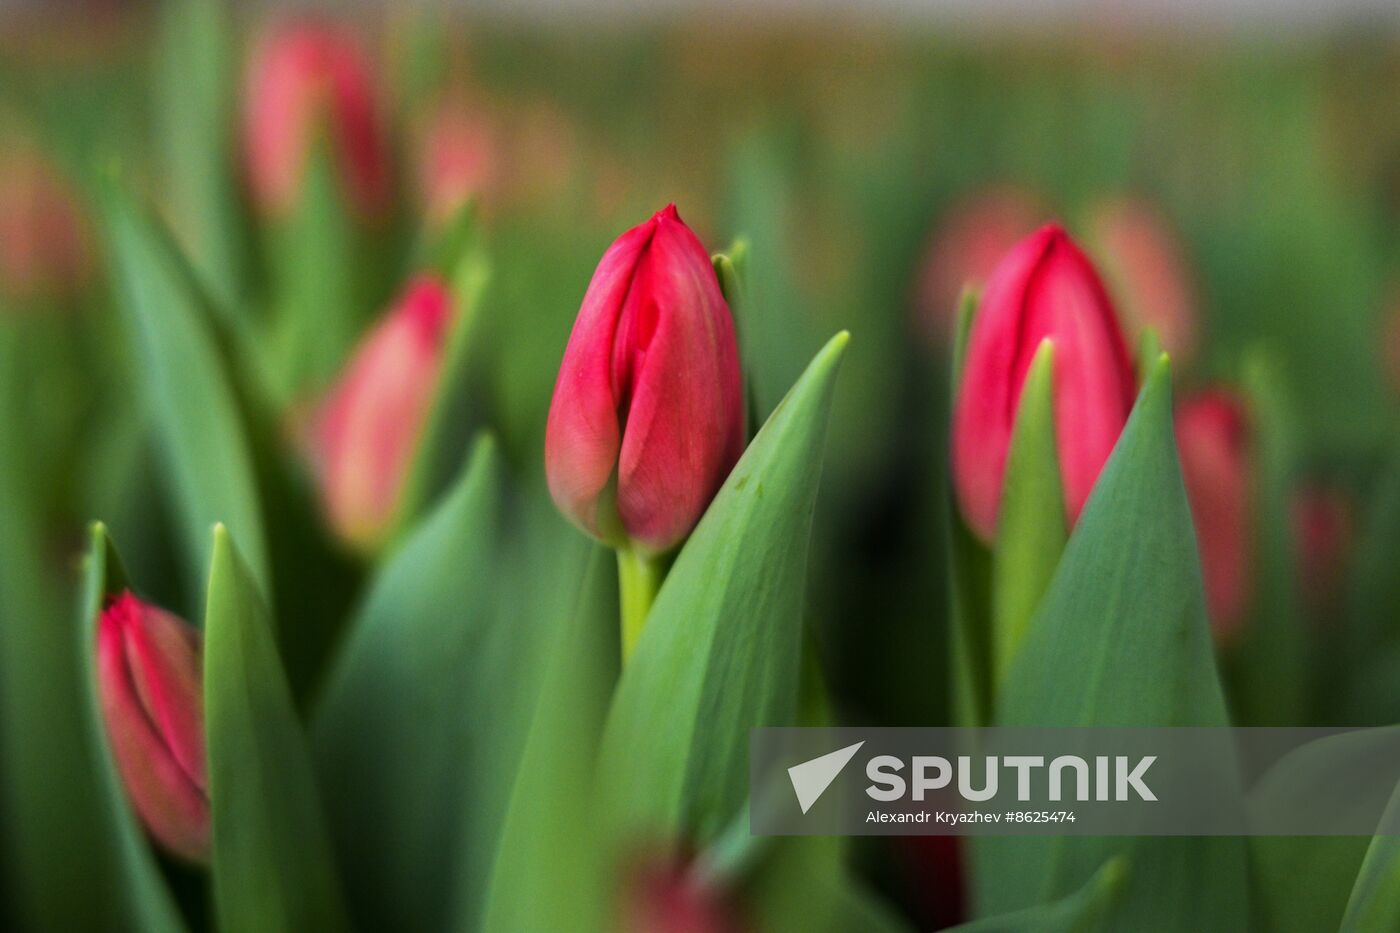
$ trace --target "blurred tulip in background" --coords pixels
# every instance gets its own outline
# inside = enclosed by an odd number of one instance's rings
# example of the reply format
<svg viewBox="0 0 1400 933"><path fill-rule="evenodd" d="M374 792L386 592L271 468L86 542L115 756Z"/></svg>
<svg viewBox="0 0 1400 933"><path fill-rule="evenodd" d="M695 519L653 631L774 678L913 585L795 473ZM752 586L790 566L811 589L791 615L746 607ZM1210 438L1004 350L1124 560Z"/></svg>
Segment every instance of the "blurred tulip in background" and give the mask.
<svg viewBox="0 0 1400 933"><path fill-rule="evenodd" d="M60 299L73 293L88 276L90 259L83 221L72 193L58 172L38 151L20 144L0 157L0 300L21 305L35 301Z"/></svg>
<svg viewBox="0 0 1400 933"><path fill-rule="evenodd" d="M650 866L633 874L623 895L621 933L745 933L749 928L741 923L723 891L680 866L662 864Z"/></svg>
<svg viewBox="0 0 1400 933"><path fill-rule="evenodd" d="M1293 530L1298 563L1298 576L1301 592L1310 608L1317 612L1325 612L1340 595L1345 579L1347 566L1357 534L1357 517L1353 500L1343 490L1318 483L1309 483L1295 493L1291 506Z"/></svg>
<svg viewBox="0 0 1400 933"><path fill-rule="evenodd" d="M959 296L966 287L982 288L1003 258L1018 242L1035 230L1044 215L1044 210L1033 193L1011 186L1001 186L978 192L955 204L941 220L925 247L916 283L915 308L919 325L931 342L942 345L951 340L955 330Z"/></svg>
<svg viewBox="0 0 1400 933"><path fill-rule="evenodd" d="M312 457L319 479L324 506L332 528L347 541L362 549L372 549L390 528L408 467L432 402L452 314L452 298L443 282L426 274L410 283L393 308L362 341L340 379L327 396L312 428Z"/></svg>
<svg viewBox="0 0 1400 933"><path fill-rule="evenodd" d="M254 199L264 212L275 216L287 213L297 203L311 151L319 143L327 146L346 192L362 218L376 218L389 209L391 178L387 139L372 67L345 28L316 20L297 20L274 24L259 39L249 66L243 112L248 179Z"/></svg>
<svg viewBox="0 0 1400 933"><path fill-rule="evenodd" d="M1208 612L1217 641L1227 643L1239 632L1248 608L1252 551L1251 467L1249 421L1245 400L1224 389L1211 389L1181 401L1174 419L1183 479L1195 526Z"/></svg>
<svg viewBox="0 0 1400 933"><path fill-rule="evenodd" d="M1089 222L1090 238L1102 263L1108 283L1132 334L1150 328L1179 369L1194 358L1198 344L1197 301L1191 282L1190 270L1174 232L1158 211L1147 201L1127 196L1103 200L1092 209Z"/></svg>
<svg viewBox="0 0 1400 933"><path fill-rule="evenodd" d="M417 142L417 190L421 211L430 224L439 226L447 221L472 197L485 198L494 192L500 168L498 131L491 116L485 109L464 101L448 100L433 110Z"/></svg>
<svg viewBox="0 0 1400 933"><path fill-rule="evenodd" d="M1051 223L1017 244L991 275L972 324L953 412L952 433L954 486L961 511L970 528L986 542L995 538L1004 472L1021 393L1033 359L1043 340L1054 345L1053 406L1057 449L1067 517L1073 525L1133 406L1136 378L1114 309L1092 264L1061 227Z"/></svg>

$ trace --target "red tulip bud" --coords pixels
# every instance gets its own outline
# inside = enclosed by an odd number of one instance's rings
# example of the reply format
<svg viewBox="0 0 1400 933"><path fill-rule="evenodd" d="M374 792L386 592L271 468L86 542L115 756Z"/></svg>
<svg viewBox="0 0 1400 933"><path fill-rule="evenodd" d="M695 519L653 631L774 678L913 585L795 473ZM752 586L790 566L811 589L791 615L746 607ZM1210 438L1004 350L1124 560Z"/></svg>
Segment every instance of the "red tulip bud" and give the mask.
<svg viewBox="0 0 1400 933"><path fill-rule="evenodd" d="M738 933L743 928L724 894L680 866L666 864L658 866L650 866L632 876L624 894L621 930L625 933Z"/></svg>
<svg viewBox="0 0 1400 933"><path fill-rule="evenodd" d="M1180 403L1174 420L1183 478L1191 509L1199 550L1208 612L1217 641L1229 641L1243 624L1248 606L1252 534L1248 413L1243 400L1224 390L1210 390Z"/></svg>
<svg viewBox="0 0 1400 933"><path fill-rule="evenodd" d="M916 309L921 327L933 344L946 345L955 334L959 295L969 286L982 287L1004 256L1021 240L1035 230L1043 213L1033 194L1014 188L1006 187L984 191L954 206L929 241L921 267L917 284Z"/></svg>
<svg viewBox="0 0 1400 933"><path fill-rule="evenodd" d="M369 66L352 38L329 24L309 20L283 24L264 33L254 53L249 69L244 118L248 181L257 204L269 214L283 214L296 205L310 152L318 138L325 138L350 200L363 217L378 217L388 208L390 177L385 137Z"/></svg>
<svg viewBox="0 0 1400 933"><path fill-rule="evenodd" d="M435 393L451 310L451 298L442 282L426 275L411 283L397 304L362 341L339 383L331 390L313 426L312 455L317 468L324 504L332 527L347 540L360 547L371 548L387 530L394 514L405 476Z"/></svg>
<svg viewBox="0 0 1400 933"><path fill-rule="evenodd" d="M98 689L104 722L117 768L137 814L156 841L171 852L193 862L207 861L210 817L207 793L202 691L202 638L200 632L180 619L125 592L110 602L99 619L97 654Z"/></svg>
<svg viewBox="0 0 1400 933"><path fill-rule="evenodd" d="M1197 339L1196 305L1187 263L1171 229L1149 204L1122 198L1100 205L1093 217L1094 241L1101 251L1109 279L1125 311L1138 328L1150 328L1156 332L1161 345L1177 363L1185 363L1194 355Z"/></svg>
<svg viewBox="0 0 1400 933"><path fill-rule="evenodd" d="M1091 263L1058 225L1050 224L1020 242L1003 260L989 280L971 329L953 413L952 446L954 486L961 511L970 528L986 541L994 539L1008 449L1022 390L1034 355L1043 339L1054 343L1053 411L1067 519L1073 525L1118 437L1135 400L1135 378L1125 341L1106 293Z"/></svg>
<svg viewBox="0 0 1400 933"><path fill-rule="evenodd" d="M630 539L651 554L668 551L690 533L745 447L745 417L734 325L706 250L670 205L648 221L624 234L605 252L586 293L563 358L548 418L545 455L549 489L562 512L587 532L614 545Z"/></svg>

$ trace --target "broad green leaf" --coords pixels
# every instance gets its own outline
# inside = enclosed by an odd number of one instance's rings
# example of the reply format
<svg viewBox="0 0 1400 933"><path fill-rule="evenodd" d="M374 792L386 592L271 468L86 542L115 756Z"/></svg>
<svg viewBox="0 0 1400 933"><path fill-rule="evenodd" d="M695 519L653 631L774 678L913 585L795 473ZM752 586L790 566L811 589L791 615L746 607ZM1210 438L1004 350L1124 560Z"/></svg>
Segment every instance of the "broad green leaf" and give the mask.
<svg viewBox="0 0 1400 933"><path fill-rule="evenodd" d="M1228 664L1236 722L1250 726L1292 726L1306 721L1311 697L1304 616L1299 610L1300 594L1291 507L1298 480L1296 444L1282 384L1265 357L1257 354L1247 361L1245 383L1250 407L1253 478L1251 501L1253 553L1249 568L1252 575L1250 612L1239 642L1230 653Z"/></svg>
<svg viewBox="0 0 1400 933"><path fill-rule="evenodd" d="M1339 933L1369 933L1376 931L1400 929L1400 788L1396 788L1367 850L1346 908Z"/></svg>
<svg viewBox="0 0 1400 933"><path fill-rule="evenodd" d="M960 726L986 725L991 722L993 699L993 659L992 626L993 599L992 556L962 520L954 500L947 510L948 551L951 579L950 643L951 683L953 721ZM964 289L960 302L952 355L950 397L956 400L966 348L980 297L975 289ZM950 486L948 493L950 501L955 497Z"/></svg>
<svg viewBox="0 0 1400 933"><path fill-rule="evenodd" d="M501 546L502 468L493 441L480 441L456 487L380 570L347 632L344 648L335 662L313 719L314 750L356 915L380 927L401 923L417 928L442 928L466 844L457 813L480 764L475 740L484 726L480 676L475 672L491 630L498 625L495 562Z"/></svg>
<svg viewBox="0 0 1400 933"><path fill-rule="evenodd" d="M85 734L93 749L94 779L102 792L104 820L90 828L90 844L108 846L119 872L117 885L127 914L110 922L130 931L176 931L185 929L152 849L123 788L109 748L97 690L96 644L98 620L108 597L117 595L130 587L119 558L100 522L90 528L89 545L83 568L83 586L75 647L81 660L79 682L85 704Z"/></svg>
<svg viewBox="0 0 1400 933"><path fill-rule="evenodd" d="M902 933L909 928L892 908L885 905L845 868L843 861L844 840L836 837L807 836L776 839L752 878L744 886L742 900L751 912L755 928L770 933L847 933L852 930L867 933Z"/></svg>
<svg viewBox="0 0 1400 933"><path fill-rule="evenodd" d="M86 735L87 713L79 680L83 675L74 630L77 600L67 601L45 556L52 540L40 508L44 484L21 430L26 422L17 416L21 394L31 390L25 334L12 319L0 319L0 520L0 726L0 863L6 915L26 930L59 931L109 928L128 916L129 903L118 886L123 871L111 848L94 843L94 827L103 825L110 813L94 770L99 766Z"/></svg>
<svg viewBox="0 0 1400 933"><path fill-rule="evenodd" d="M106 229L119 298L133 345L139 381L154 421L179 518L187 575L200 581L210 558L208 528L222 521L238 538L262 593L270 594L269 566L252 460L233 391L210 328L208 310L184 261L164 231L125 194L109 183L105 206Z"/></svg>
<svg viewBox="0 0 1400 933"><path fill-rule="evenodd" d="M356 915L375 926L404 924L441 929L464 901L480 910L510 791L540 682L547 647L558 620L568 610L583 568L584 541L560 520L547 500L509 501L501 459L492 440L480 441L456 486L380 570L352 623L313 719L315 751Z"/></svg>
<svg viewBox="0 0 1400 933"><path fill-rule="evenodd" d="M587 803L593 796L597 747L618 667L617 584L612 555L601 547L593 548L588 573L574 600L575 609L551 651L542 691L511 794L487 894L481 928L489 933L541 930L603 931L609 906L604 896L610 880L604 875L593 808ZM470 902L462 907L457 930L474 930L482 908Z"/></svg>
<svg viewBox="0 0 1400 933"><path fill-rule="evenodd" d="M1053 344L1046 339L1037 351L1023 387L1013 430L998 514L998 525L992 567L993 680L996 687L1007 674L1032 617L1053 576L1068 535L1057 453L1053 405Z"/></svg>
<svg viewBox="0 0 1400 933"><path fill-rule="evenodd" d="M348 927L333 855L327 835L309 753L277 651L270 620L260 590L226 528L219 524L214 530L205 619L204 688L212 827L211 872L216 913L221 929L281 931L340 930Z"/></svg>
<svg viewBox="0 0 1400 933"><path fill-rule="evenodd" d="M969 727L991 724L993 702L992 663L992 570L991 555L960 518L955 505L948 509L949 558L951 563L952 604L950 617L952 705L954 722L960 726Z"/></svg>
<svg viewBox="0 0 1400 933"><path fill-rule="evenodd" d="M848 338L843 332L828 343L766 423L734 469L681 552L661 588L636 647L622 675L607 722L600 759L603 819L621 841L635 834L665 838L681 835L703 845L737 813L747 797L747 736L750 728L794 722L797 706L808 541L821 469L824 435L838 367Z"/></svg>
<svg viewBox="0 0 1400 933"><path fill-rule="evenodd" d="M1258 836L1249 839L1260 912L1266 929L1280 933L1299 933L1338 928L1370 840L1362 836L1308 837ZM1294 812L1325 796L1336 796L1337 774L1369 777L1350 781L1343 803L1370 815L1381 811L1394 792L1394 751L1397 726L1340 733L1310 742L1286 755L1257 780L1250 791L1248 804L1260 823L1268 822L1268 814ZM1298 884L1299 877L1307 877L1307 884Z"/></svg>
<svg viewBox="0 0 1400 933"><path fill-rule="evenodd" d="M1228 724L1206 617L1196 547L1175 449L1169 368L1164 356L1150 376L1070 538L1056 574L1032 622L1001 694L996 722L1005 726L1097 727L1223 726ZM1134 866L1109 927L1129 925L1132 917L1152 916L1157 929L1248 928L1249 910L1244 841L1230 838L1188 838L988 837L978 839L974 849L977 913L993 915L1053 901L1080 887L1109 857L1129 852ZM1234 761L1221 755L1222 780L1233 780Z"/></svg>
<svg viewBox="0 0 1400 933"><path fill-rule="evenodd" d="M222 0L167 0L161 3L154 87L165 180L178 236L214 300L214 309L239 316L247 311L249 262L249 231L233 160L237 72L232 27Z"/></svg>
<svg viewBox="0 0 1400 933"><path fill-rule="evenodd" d="M1090 933L1094 931L1116 929L1106 924L1110 908L1122 889L1127 871L1126 860L1120 857L1110 860L1079 890L1057 901L1002 915L982 919L954 927L949 933Z"/></svg>

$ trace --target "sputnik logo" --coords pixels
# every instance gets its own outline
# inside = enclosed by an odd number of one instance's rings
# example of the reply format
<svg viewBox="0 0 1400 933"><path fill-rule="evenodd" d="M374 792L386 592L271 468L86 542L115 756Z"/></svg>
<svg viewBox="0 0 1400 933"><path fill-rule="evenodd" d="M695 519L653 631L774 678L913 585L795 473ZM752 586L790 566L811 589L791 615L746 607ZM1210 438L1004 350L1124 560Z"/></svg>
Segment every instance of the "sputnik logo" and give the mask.
<svg viewBox="0 0 1400 933"><path fill-rule="evenodd" d="M788 773L803 814L807 813L863 745L862 741L788 768Z"/></svg>

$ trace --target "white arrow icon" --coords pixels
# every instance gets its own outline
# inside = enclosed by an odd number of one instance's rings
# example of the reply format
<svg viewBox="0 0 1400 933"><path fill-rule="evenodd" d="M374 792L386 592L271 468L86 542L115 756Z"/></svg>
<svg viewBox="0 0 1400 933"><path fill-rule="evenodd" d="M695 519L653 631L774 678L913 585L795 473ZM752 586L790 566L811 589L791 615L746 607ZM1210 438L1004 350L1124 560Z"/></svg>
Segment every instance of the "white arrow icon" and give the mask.
<svg viewBox="0 0 1400 933"><path fill-rule="evenodd" d="M791 767L788 773L803 814L807 813L865 742L862 741Z"/></svg>

